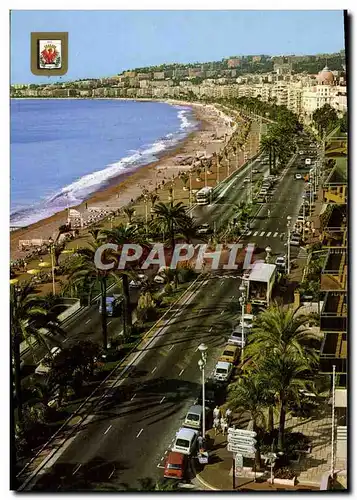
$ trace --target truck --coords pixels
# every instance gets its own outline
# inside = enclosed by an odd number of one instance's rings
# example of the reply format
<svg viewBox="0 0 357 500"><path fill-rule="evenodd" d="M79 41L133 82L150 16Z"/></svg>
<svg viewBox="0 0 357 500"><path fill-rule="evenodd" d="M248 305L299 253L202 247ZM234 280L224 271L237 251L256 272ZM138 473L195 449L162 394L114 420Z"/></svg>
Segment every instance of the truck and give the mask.
<svg viewBox="0 0 357 500"><path fill-rule="evenodd" d="M107 296L106 299L106 308L107 316L108 316L112 317L117 315L120 314L122 306L123 299L123 295L113 294L113 296ZM100 298L99 303L99 312L101 315L102 311L102 301Z"/></svg>
<svg viewBox="0 0 357 500"><path fill-rule="evenodd" d="M198 205L205 205L210 204L212 200L213 188L211 187L205 187L201 189L196 193L196 201Z"/></svg>
<svg viewBox="0 0 357 500"><path fill-rule="evenodd" d="M247 288L247 293L248 301L252 304L269 307L272 295L273 287L276 279L277 271L276 265L272 264L268 264L261 262L255 262L252 266L249 273L242 279L246 282Z"/></svg>

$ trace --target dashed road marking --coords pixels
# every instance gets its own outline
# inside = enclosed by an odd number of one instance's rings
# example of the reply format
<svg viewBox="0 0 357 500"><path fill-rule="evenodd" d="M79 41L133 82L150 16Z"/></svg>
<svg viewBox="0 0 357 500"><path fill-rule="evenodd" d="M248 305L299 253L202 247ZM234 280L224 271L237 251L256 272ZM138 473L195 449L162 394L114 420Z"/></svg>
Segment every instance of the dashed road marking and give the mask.
<svg viewBox="0 0 357 500"><path fill-rule="evenodd" d="M165 396L160 400L160 404L165 400Z"/></svg>
<svg viewBox="0 0 357 500"><path fill-rule="evenodd" d="M165 467L160 464L156 466L158 467L156 468L159 468L164 469Z"/></svg>
<svg viewBox="0 0 357 500"><path fill-rule="evenodd" d="M268 237L273 233L271 232L269 232L265 235Z"/></svg>
<svg viewBox="0 0 357 500"><path fill-rule="evenodd" d="M111 319L108 323L108 327L112 322L112 321Z"/></svg>
<svg viewBox="0 0 357 500"><path fill-rule="evenodd" d="M212 326L209 331L210 333L213 329L213 328ZM198 348L197 347L197 349L198 349Z"/></svg>
<svg viewBox="0 0 357 500"><path fill-rule="evenodd" d="M139 437L143 431L143 428L142 428L137 435L136 438L140 438Z"/></svg>
<svg viewBox="0 0 357 500"><path fill-rule="evenodd" d="M264 235L265 233L265 231L262 231L260 235L260 237Z"/></svg>
<svg viewBox="0 0 357 500"><path fill-rule="evenodd" d="M64 341L63 339L63 343L65 343L69 340L68 339L67 337Z"/></svg>
<svg viewBox="0 0 357 500"><path fill-rule="evenodd" d="M258 232L259 231L255 231L253 235L254 237L257 236Z"/></svg>
<svg viewBox="0 0 357 500"><path fill-rule="evenodd" d="M249 231L245 234L248 236L250 236L252 233L252 231Z"/></svg>
<svg viewBox="0 0 357 500"><path fill-rule="evenodd" d="M88 324L91 320L92 319L88 319L85 323L86 324Z"/></svg>
<svg viewBox="0 0 357 500"><path fill-rule="evenodd" d="M151 373L154 373L156 371L157 367L155 367L152 371Z"/></svg>
<svg viewBox="0 0 357 500"><path fill-rule="evenodd" d="M73 470L72 475L76 474L77 471L78 473L78 471L82 465L83 464L80 464Z"/></svg>
<svg viewBox="0 0 357 500"><path fill-rule="evenodd" d="M224 312L224 311L223 309L221 312L221 316Z"/></svg>
<svg viewBox="0 0 357 500"><path fill-rule="evenodd" d="M276 237L278 234L278 232L275 232L273 236L274 237Z"/></svg>
<svg viewBox="0 0 357 500"><path fill-rule="evenodd" d="M131 401L136 397L136 393L132 396Z"/></svg>
<svg viewBox="0 0 357 500"><path fill-rule="evenodd" d="M113 476L113 475L115 471L115 467L114 469L109 476L108 480L109 479Z"/></svg>
<svg viewBox="0 0 357 500"><path fill-rule="evenodd" d="M174 347L174 345L172 345L169 350L170 352Z"/></svg>
<svg viewBox="0 0 357 500"><path fill-rule="evenodd" d="M112 425L110 425L104 433L105 434L107 434L110 429L111 429Z"/></svg>
<svg viewBox="0 0 357 500"><path fill-rule="evenodd" d="M180 377L184 371L184 369L182 369L179 374Z"/></svg>

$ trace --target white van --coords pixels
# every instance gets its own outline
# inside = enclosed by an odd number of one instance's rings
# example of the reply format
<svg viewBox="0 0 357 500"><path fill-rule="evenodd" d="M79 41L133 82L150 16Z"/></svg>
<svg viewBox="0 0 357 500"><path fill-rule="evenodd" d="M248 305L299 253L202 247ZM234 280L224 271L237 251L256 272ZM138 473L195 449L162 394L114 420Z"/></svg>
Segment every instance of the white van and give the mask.
<svg viewBox="0 0 357 500"><path fill-rule="evenodd" d="M214 373L214 378L216 381L223 382L228 382L232 374L233 368L233 364L228 362L218 361L215 368Z"/></svg>
<svg viewBox="0 0 357 500"><path fill-rule="evenodd" d="M183 425L187 427L200 430L202 425L203 411L203 407L200 405L195 405L191 406L186 415Z"/></svg>
<svg viewBox="0 0 357 500"><path fill-rule="evenodd" d="M195 451L197 444L198 431L192 429L186 428L181 428L176 435L175 441L171 451L181 453L187 455L189 455Z"/></svg>

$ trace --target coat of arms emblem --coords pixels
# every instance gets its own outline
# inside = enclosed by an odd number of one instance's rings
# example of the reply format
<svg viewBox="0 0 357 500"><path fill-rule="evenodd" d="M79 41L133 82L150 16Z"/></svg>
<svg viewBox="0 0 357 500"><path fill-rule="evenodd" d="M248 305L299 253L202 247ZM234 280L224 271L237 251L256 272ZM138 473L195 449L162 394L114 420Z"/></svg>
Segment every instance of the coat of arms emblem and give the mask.
<svg viewBox="0 0 357 500"><path fill-rule="evenodd" d="M62 65L61 40L39 40L39 69L60 69Z"/></svg>

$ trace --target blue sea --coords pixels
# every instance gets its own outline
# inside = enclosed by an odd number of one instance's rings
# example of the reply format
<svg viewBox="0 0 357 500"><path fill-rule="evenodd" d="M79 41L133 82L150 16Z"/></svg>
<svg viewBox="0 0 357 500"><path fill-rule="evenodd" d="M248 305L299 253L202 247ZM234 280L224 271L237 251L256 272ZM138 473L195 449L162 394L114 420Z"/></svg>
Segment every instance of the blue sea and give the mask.
<svg viewBox="0 0 357 500"><path fill-rule="evenodd" d="M77 205L118 175L137 169L141 166L157 159L157 155L172 147L194 130L198 125L190 107L171 105L165 103L112 100L11 99L11 227L21 227L43 219L69 206Z"/></svg>

